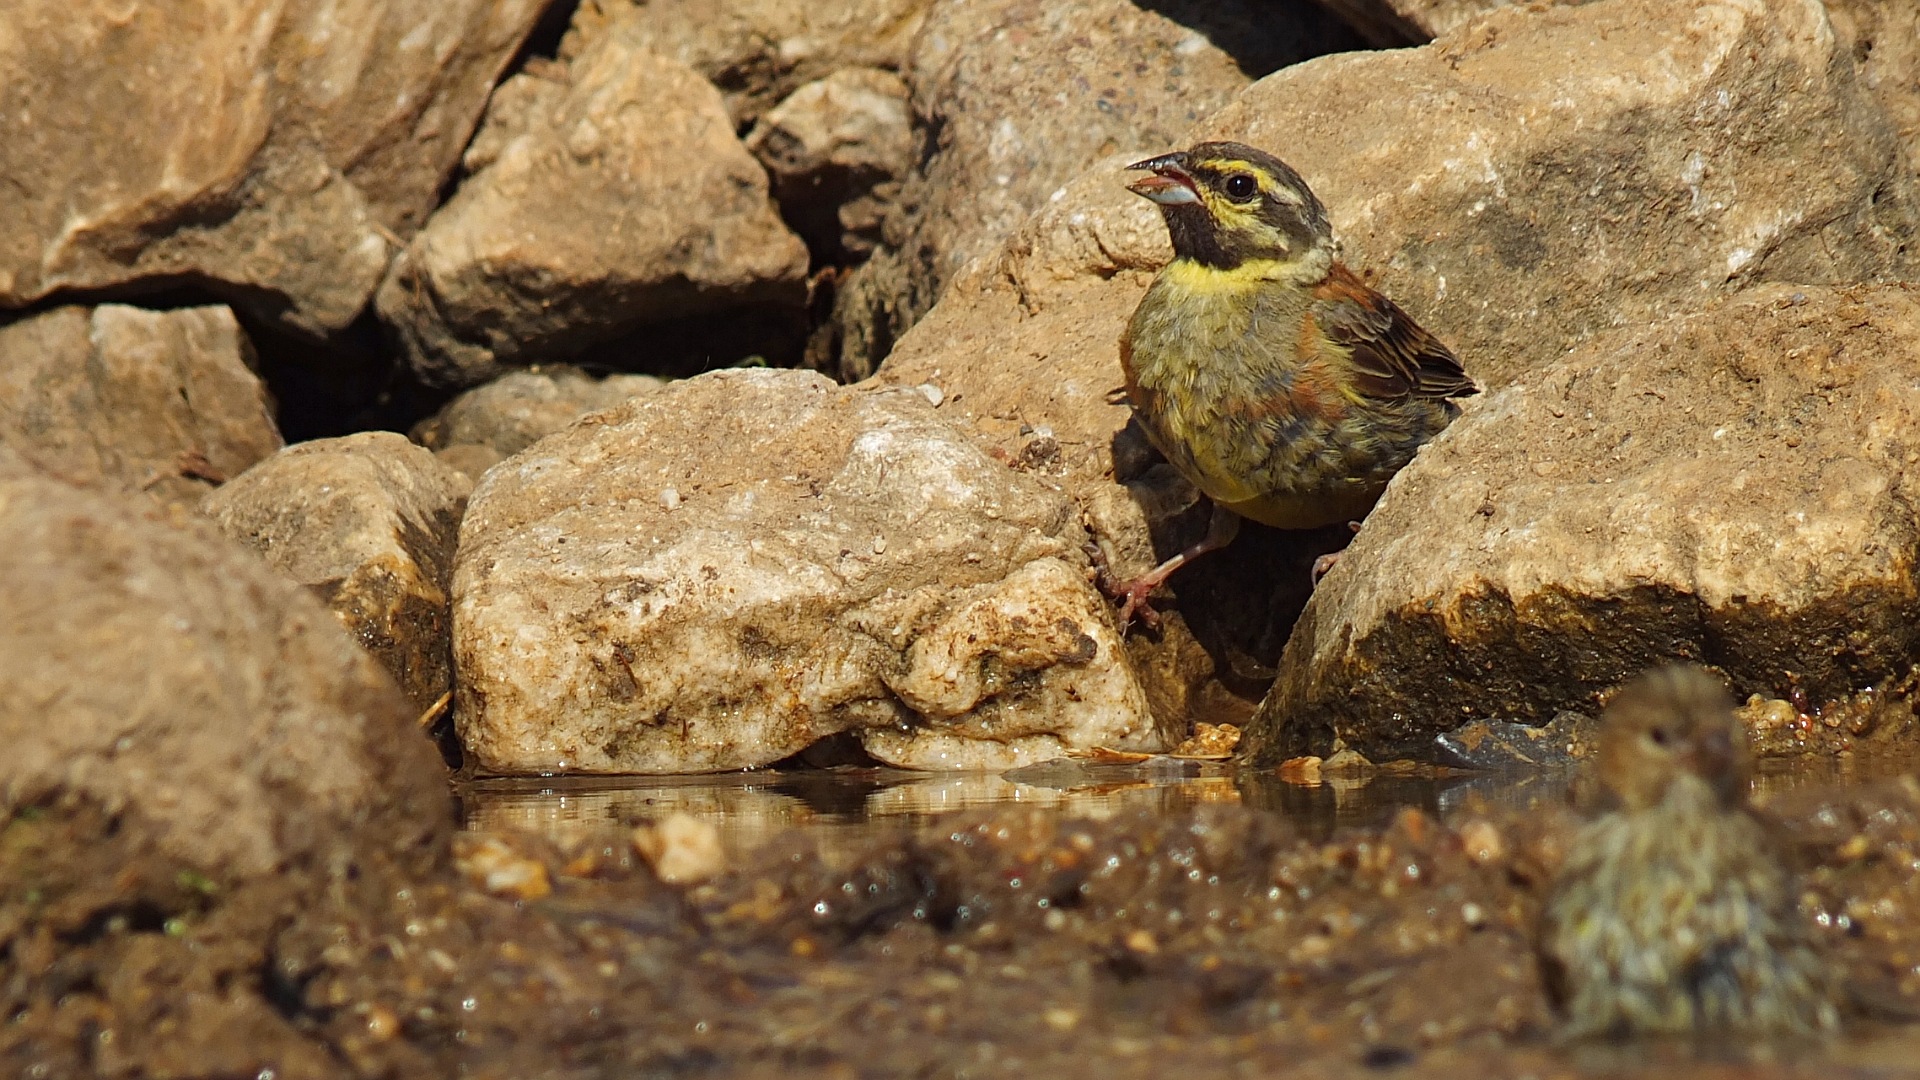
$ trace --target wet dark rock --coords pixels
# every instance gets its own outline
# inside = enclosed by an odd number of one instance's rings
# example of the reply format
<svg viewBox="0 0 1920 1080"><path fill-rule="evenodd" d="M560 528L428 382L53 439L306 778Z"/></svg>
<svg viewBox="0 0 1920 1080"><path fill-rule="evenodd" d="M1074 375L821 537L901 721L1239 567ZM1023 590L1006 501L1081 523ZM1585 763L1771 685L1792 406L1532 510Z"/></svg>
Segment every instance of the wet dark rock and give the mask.
<svg viewBox="0 0 1920 1080"><path fill-rule="evenodd" d="M300 443L266 459L206 498L200 508L229 538L259 553L268 562L321 597L355 639L386 667L419 710L425 711L452 689L449 592L454 548L471 481L400 435L383 431Z"/></svg>
<svg viewBox="0 0 1920 1080"><path fill-rule="evenodd" d="M1593 716L1564 710L1546 724L1537 726L1498 719L1478 719L1435 737L1437 763L1466 769L1563 768L1579 764L1593 753L1597 728Z"/></svg>
<svg viewBox="0 0 1920 1080"><path fill-rule="evenodd" d="M1432 754L1432 737L1476 716L1544 722L1563 710L1593 711L1601 693L1648 665L1689 659L1716 665L1742 694L1803 695L1817 705L1905 678L1920 645L1913 476L1908 432L1920 423L1920 393L1909 373L1920 360L1920 295L1905 286L1835 288L1770 286L1697 313L1595 342L1479 402L1399 476L1335 569L1319 585L1282 657L1281 675L1246 734L1256 760L1276 760L1337 738L1375 758Z"/></svg>
<svg viewBox="0 0 1920 1080"><path fill-rule="evenodd" d="M682 381L587 418L490 470L475 492L462 530L455 577L456 720L465 746L486 770L505 772L693 772L765 765L849 729L875 758L916 768L1005 768L1097 746L1156 750L1164 747L1099 596L1088 583L1073 507L1059 491L995 462L939 418L920 392L843 389L810 372L720 371Z"/></svg>
<svg viewBox="0 0 1920 1080"><path fill-rule="evenodd" d="M121 305L60 307L0 328L0 441L31 464L64 481L124 492L145 492L166 503L191 508L210 490L281 447L267 392L253 368L254 354L247 339L228 308L213 306L157 312Z"/></svg>

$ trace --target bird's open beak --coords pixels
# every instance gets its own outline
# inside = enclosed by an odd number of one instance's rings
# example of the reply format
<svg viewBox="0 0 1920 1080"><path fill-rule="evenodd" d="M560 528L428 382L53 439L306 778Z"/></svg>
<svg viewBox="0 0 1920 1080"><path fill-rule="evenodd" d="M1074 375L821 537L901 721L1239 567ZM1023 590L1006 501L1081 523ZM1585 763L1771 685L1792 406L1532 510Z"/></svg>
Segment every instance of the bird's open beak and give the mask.
<svg viewBox="0 0 1920 1080"><path fill-rule="evenodd" d="M1183 153L1173 153L1129 165L1128 170L1150 170L1154 175L1142 178L1128 185L1129 190L1163 206L1200 203L1200 199L1194 177L1183 167L1187 156Z"/></svg>

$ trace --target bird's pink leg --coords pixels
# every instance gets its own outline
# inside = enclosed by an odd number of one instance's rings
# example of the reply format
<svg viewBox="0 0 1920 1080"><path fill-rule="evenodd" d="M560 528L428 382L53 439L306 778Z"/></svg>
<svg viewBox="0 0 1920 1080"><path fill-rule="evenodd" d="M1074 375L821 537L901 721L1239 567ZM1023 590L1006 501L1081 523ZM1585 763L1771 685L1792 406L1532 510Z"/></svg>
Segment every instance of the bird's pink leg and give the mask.
<svg viewBox="0 0 1920 1080"><path fill-rule="evenodd" d="M1197 543L1172 556L1147 573L1117 586L1112 592L1113 598L1121 600L1120 621L1123 630L1137 615L1147 627L1157 627L1159 619L1149 600L1150 594L1167 580L1174 571L1197 557L1227 546L1238 535L1241 519L1239 515L1215 503L1206 535Z"/></svg>

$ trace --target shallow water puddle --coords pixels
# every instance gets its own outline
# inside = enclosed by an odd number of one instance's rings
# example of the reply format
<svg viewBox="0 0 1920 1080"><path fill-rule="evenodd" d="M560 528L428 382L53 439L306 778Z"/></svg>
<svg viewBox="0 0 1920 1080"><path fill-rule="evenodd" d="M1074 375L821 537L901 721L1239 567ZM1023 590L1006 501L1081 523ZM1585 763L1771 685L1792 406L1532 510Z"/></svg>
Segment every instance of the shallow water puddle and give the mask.
<svg viewBox="0 0 1920 1080"><path fill-rule="evenodd" d="M1229 803L1267 810L1290 820L1308 835L1326 837L1339 828L1383 827L1404 806L1446 815L1469 801L1518 810L1539 803L1564 803L1574 795L1578 774L1554 770L1400 775L1392 771L1326 777L1316 784L1290 782L1273 773L1243 773L1226 764L1156 759L1136 765L1088 765L1064 760L1005 773L930 774L883 768L773 770L673 777L530 777L472 780L457 789L462 823L470 830L526 829L562 840L583 830L633 826L680 811L714 822L731 852L745 852L795 827L850 843L877 826L918 825L945 813L1006 806L1052 809L1068 817L1106 818L1120 811L1151 808L1172 812L1204 804ZM1764 759L1756 766L1755 799L1761 803L1793 791L1822 785L1866 782L1920 769L1920 754L1900 756Z"/></svg>

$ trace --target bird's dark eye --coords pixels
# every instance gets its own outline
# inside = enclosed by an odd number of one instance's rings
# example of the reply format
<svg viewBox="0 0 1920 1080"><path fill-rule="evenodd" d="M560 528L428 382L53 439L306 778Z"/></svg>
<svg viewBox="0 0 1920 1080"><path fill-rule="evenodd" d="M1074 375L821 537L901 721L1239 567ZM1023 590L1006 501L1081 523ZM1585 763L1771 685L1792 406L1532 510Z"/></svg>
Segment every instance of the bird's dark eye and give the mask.
<svg viewBox="0 0 1920 1080"><path fill-rule="evenodd" d="M1233 175L1227 178L1224 184L1224 189L1229 198L1243 202L1252 198L1258 191L1257 181L1250 175L1242 173Z"/></svg>
<svg viewBox="0 0 1920 1080"><path fill-rule="evenodd" d="M1649 738L1657 745L1665 746L1668 741L1668 732L1663 728L1656 727L1649 730Z"/></svg>

